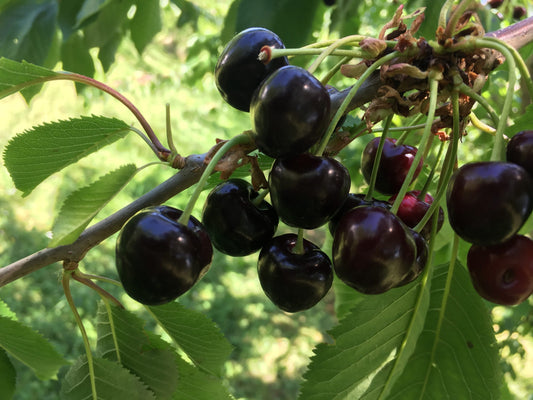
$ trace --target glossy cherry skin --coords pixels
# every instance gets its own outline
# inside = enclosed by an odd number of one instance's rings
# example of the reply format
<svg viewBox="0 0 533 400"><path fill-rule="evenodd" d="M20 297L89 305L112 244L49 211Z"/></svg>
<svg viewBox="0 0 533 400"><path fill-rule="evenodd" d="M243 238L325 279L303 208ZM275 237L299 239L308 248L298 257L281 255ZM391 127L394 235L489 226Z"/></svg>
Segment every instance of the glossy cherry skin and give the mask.
<svg viewBox="0 0 533 400"><path fill-rule="evenodd" d="M330 97L326 88L311 74L306 70L297 66L285 66L272 73L257 90L252 99L250 110L252 125L252 137L260 151L273 158L283 158L296 155L305 152L321 138L327 128L330 118Z"/></svg>
<svg viewBox="0 0 533 400"><path fill-rule="evenodd" d="M379 192L386 195L392 195L397 193L400 189L415 158L417 151L415 147L408 145L395 145L397 139L387 138L384 143L383 149L377 174L375 189ZM366 181L370 182L371 175L379 144L381 138L373 138L366 146L362 154L361 167L363 175ZM416 169L413 180L419 175L422 165L422 159Z"/></svg>
<svg viewBox="0 0 533 400"><path fill-rule="evenodd" d="M515 235L509 240L499 244L488 246L472 245L467 256L467 264L473 285L478 293L487 300L500 305L516 305L527 299L533 292L533 241L525 236Z"/></svg>
<svg viewBox="0 0 533 400"><path fill-rule="evenodd" d="M458 235L466 241L477 245L487 245L499 243L509 239L518 232L530 214L533 208L533 182L526 170L514 163L489 161L465 164L452 175L446 194L447 198L448 217L451 226Z"/></svg>
<svg viewBox="0 0 533 400"><path fill-rule="evenodd" d="M397 215L408 227L413 228L420 222L432 204L434 199L429 193L425 193L424 200L417 199L421 192L418 190L417 190L407 192L400 204L397 213ZM431 235L432 221L431 218L424 226L420 232L427 241ZM437 232L441 229L444 222L444 212L441 206L438 210ZM389 199L389 203L393 204L396 198L396 194Z"/></svg>
<svg viewBox="0 0 533 400"><path fill-rule="evenodd" d="M206 200L203 212L202 222L209 235L214 247L223 253L233 256L244 256L258 251L275 234L278 224L278 217L276 212L270 204L263 200L256 206L253 201L258 195L250 183L241 179L230 179L219 184L211 191Z"/></svg>
<svg viewBox="0 0 533 400"><path fill-rule="evenodd" d="M354 208L360 206L378 206L390 210L391 206L392 205L387 202L375 199L366 200L366 195L362 193L354 194L356 193L349 193L346 199L341 207L329 221L328 224L328 228L331 235L333 236L338 222L342 217L345 213Z"/></svg>
<svg viewBox="0 0 533 400"><path fill-rule="evenodd" d="M412 282L418 278L421 274L425 268L427 263L428 257L428 245L426 239L419 233L410 229L410 232L414 239L416 247L416 258L410 270L404 278L396 287L400 287L408 284Z"/></svg>
<svg viewBox="0 0 533 400"><path fill-rule="evenodd" d="M134 299L143 304L150 305L160 305L171 301L188 291L207 270L211 262L213 252L212 247L206 232L201 223L192 216L187 226L180 224L177 220L183 211L167 206L147 207L129 219L123 227L117 239L116 248L116 265L119 278L127 294Z"/></svg>
<svg viewBox="0 0 533 400"><path fill-rule="evenodd" d="M273 206L276 210L281 221L290 226L308 229L314 229L324 224L340 209L348 194L351 182L347 169L339 162L332 158L315 156L305 153L285 159L277 159L273 164L269 177L270 194Z"/></svg>
<svg viewBox="0 0 533 400"><path fill-rule="evenodd" d="M360 206L345 213L338 223L333 242L332 253L334 268L338 277L349 286L365 294L377 294L385 292L401 283L410 271L416 260L416 246L414 238L405 225L393 214L384 208L375 206Z"/></svg>
<svg viewBox="0 0 533 400"><path fill-rule="evenodd" d="M506 147L506 160L521 166L533 177L533 130L520 131L511 138Z"/></svg>
<svg viewBox="0 0 533 400"><path fill-rule="evenodd" d="M258 260L258 274L261 286L269 299L282 310L292 313L309 309L318 303L328 292L331 287L333 279L333 272L330 259L318 246L304 239L303 244L304 251L301 255L293 252L297 241L297 234L285 234L274 238L262 248Z"/></svg>
<svg viewBox="0 0 533 400"><path fill-rule="evenodd" d="M220 55L215 68L215 83L224 100L235 108L248 112L253 94L265 78L280 67L288 65L287 57L276 58L265 64L257 59L263 45L279 49L285 48L282 41L275 33L263 28L255 27L244 30L232 38Z"/></svg>

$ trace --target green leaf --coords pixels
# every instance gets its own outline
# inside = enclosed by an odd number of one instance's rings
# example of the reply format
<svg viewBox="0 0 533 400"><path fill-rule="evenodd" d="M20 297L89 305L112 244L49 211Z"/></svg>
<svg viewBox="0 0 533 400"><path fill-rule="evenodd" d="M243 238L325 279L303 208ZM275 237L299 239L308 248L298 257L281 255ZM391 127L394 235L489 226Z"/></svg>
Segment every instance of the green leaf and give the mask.
<svg viewBox="0 0 533 400"><path fill-rule="evenodd" d="M71 0L67 1L59 1L58 22L59 26L61 30L64 41L68 40L71 34L77 30L77 16L85 2L84 0Z"/></svg>
<svg viewBox="0 0 533 400"><path fill-rule="evenodd" d="M95 72L95 66L91 55L82 35L81 32L75 32L67 40L62 43L61 50L61 56L63 65L63 69L69 71L81 74L86 76L93 77ZM76 88L78 92L87 86L77 83L76 84Z"/></svg>
<svg viewBox="0 0 533 400"><path fill-rule="evenodd" d="M0 349L0 392L2 395L2 399L7 400L12 399L15 392L16 386L16 371L11 361L4 350Z"/></svg>
<svg viewBox="0 0 533 400"><path fill-rule="evenodd" d="M108 41L104 46L100 47L98 54L98 58L100 61L105 72L107 72L112 64L114 63L115 59L115 55L122 40L123 36L120 32L116 32Z"/></svg>
<svg viewBox="0 0 533 400"><path fill-rule="evenodd" d="M39 378L44 380L55 378L59 368L68 363L52 346L52 345L39 334L28 327L7 317L0 316L0 347L4 349L13 357L25 364L32 369Z"/></svg>
<svg viewBox="0 0 533 400"><path fill-rule="evenodd" d="M13 320L17 320L16 314L11 310L5 302L0 299L0 316L6 317L11 319Z"/></svg>
<svg viewBox="0 0 533 400"><path fill-rule="evenodd" d="M153 392L150 391L139 378L134 375L117 363L101 358L93 358L94 372L96 387L96 391L98 400L115 400L119 399L136 400L155 400L156 398ZM90 379L89 367L86 356L82 356L74 363L67 373L63 380L60 395L61 400L83 400L92 399L93 396Z"/></svg>
<svg viewBox="0 0 533 400"><path fill-rule="evenodd" d="M76 26L80 26L83 22L92 17L96 14L107 4L114 0L84 0L83 4L78 12L76 16Z"/></svg>
<svg viewBox="0 0 533 400"><path fill-rule="evenodd" d="M511 137L517 133L521 131L530 130L532 126L533 122L533 116L532 118L533 110L533 104L529 104L526 108L524 114L519 117L515 119L514 124L506 128L505 131L506 136Z"/></svg>
<svg viewBox="0 0 533 400"><path fill-rule="evenodd" d="M385 397L392 385L402 373L407 361L413 352L417 340L422 329L429 302L429 284L423 285L419 280L415 283L392 290L378 296L368 295L358 302L352 310L330 333L336 343L318 345L308 370L304 376L305 380L301 389L301 398L317 400L350 399L360 399L368 389L373 389L373 378L389 361L386 384L382 384L378 391Z"/></svg>
<svg viewBox="0 0 533 400"><path fill-rule="evenodd" d="M232 400L233 398L228 392L222 381L212 375L204 373L186 362L180 358L177 360L180 379L177 390L172 398L174 400Z"/></svg>
<svg viewBox="0 0 533 400"><path fill-rule="evenodd" d="M145 0L137 3L137 9L135 14L130 23L130 27L131 37L138 52L141 54L146 46L161 29L162 26L159 0Z"/></svg>
<svg viewBox="0 0 533 400"><path fill-rule="evenodd" d="M25 87L32 83L41 83L48 79L58 76L59 74L46 68L38 66L25 62L19 62L4 58L0 58L0 99L8 96L21 90L21 88Z"/></svg>
<svg viewBox="0 0 533 400"><path fill-rule="evenodd" d="M132 164L127 164L103 176L98 180L72 193L66 198L56 219L52 228L53 238L49 246L51 247L69 244L75 241L92 220L98 213L116 194L122 190L135 174L137 170L136 166Z"/></svg>
<svg viewBox="0 0 533 400"><path fill-rule="evenodd" d="M154 335L150 335L144 329L144 321L126 310L113 306L109 306L109 312L104 304L100 304L97 316L97 331L98 335L97 354L106 359L115 361L119 360L122 365L139 377L156 395L158 399L170 399L178 385L178 368L176 362L177 355L171 345Z"/></svg>
<svg viewBox="0 0 533 400"><path fill-rule="evenodd" d="M187 309L176 302L172 302L161 306L153 306L148 308L152 313L161 327L163 328L176 344L180 348L186 353L196 366L203 370L218 376L224 363L228 358L233 348L216 325L203 314L198 312Z"/></svg>
<svg viewBox="0 0 533 400"><path fill-rule="evenodd" d="M60 121L35 127L11 139L4 151L4 157L5 165L9 172L16 187L26 196L45 179L69 165L111 143L125 136L129 130L129 126L117 119L98 116L92 116Z"/></svg>
<svg viewBox="0 0 533 400"><path fill-rule="evenodd" d="M17 60L24 60L38 64L42 64L46 58L54 37L56 24L57 8L57 2L52 0L45 1L27 0L12 2L0 15L0 55L9 58Z"/></svg>
<svg viewBox="0 0 533 400"><path fill-rule="evenodd" d="M447 263L436 268L433 283L433 289L430 306L423 331L416 346L415 352L409 361L409 368L406 369L394 388L390 399L399 399L403 400L428 398L465 399L499 399L502 376L499 364L499 356L488 308L473 288L467 270L458 262L452 271ZM447 277L451 279L448 292L446 292Z"/></svg>
<svg viewBox="0 0 533 400"><path fill-rule="evenodd" d="M104 3L93 20L84 27L84 33L87 44L90 47L101 47L106 45L109 41L113 39L116 34L125 32L124 24L128 21L127 14L129 10L134 3L133 0L111 0Z"/></svg>
<svg viewBox="0 0 533 400"><path fill-rule="evenodd" d="M239 0L237 5L238 9L233 11L225 21L225 25L232 24L224 27L224 32L239 32L249 27L258 26L269 29L277 34L284 43L286 47L299 47L309 42L314 28L313 22L322 2L318 0ZM237 11L236 18L233 12Z"/></svg>

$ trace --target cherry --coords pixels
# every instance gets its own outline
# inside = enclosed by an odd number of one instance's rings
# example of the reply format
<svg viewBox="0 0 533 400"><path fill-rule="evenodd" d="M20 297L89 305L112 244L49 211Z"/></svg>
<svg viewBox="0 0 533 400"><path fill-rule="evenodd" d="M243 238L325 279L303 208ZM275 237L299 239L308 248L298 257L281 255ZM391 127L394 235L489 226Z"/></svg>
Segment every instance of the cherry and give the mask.
<svg viewBox="0 0 533 400"><path fill-rule="evenodd" d="M519 20L523 18L527 15L527 11L525 7L521 6L516 6L513 8L513 12L512 15L514 19Z"/></svg>
<svg viewBox="0 0 533 400"><path fill-rule="evenodd" d="M252 136L259 150L272 158L284 158L305 152L321 138L328 125L330 117L330 97L326 88L311 74L306 70L297 66L285 66L272 73L262 84L255 93L251 102L250 111L253 130Z"/></svg>
<svg viewBox="0 0 533 400"><path fill-rule="evenodd" d="M370 294L376 294L385 292L401 283L411 270L416 260L416 246L414 238L402 222L393 214L384 208L375 206L359 206L345 213L338 223L335 233L333 242L332 253L334 268L337 275L346 284L363 293Z"/></svg>
<svg viewBox="0 0 533 400"><path fill-rule="evenodd" d="M453 173L447 189L447 201L448 215L451 226L458 235L468 242L480 245L489 245L505 241L515 235L522 226L530 214L533 208L533 182L526 170L516 164L507 162L486 161L466 164Z"/></svg>
<svg viewBox="0 0 533 400"><path fill-rule="evenodd" d="M129 296L143 304L150 305L157 305L170 302L190 289L207 270L211 262L213 252L212 247L206 232L201 223L191 216L187 226L180 224L178 220L183 211L167 206L155 206L142 210L129 219L123 227L117 239L116 248L116 265L119 278L126 292Z"/></svg>
<svg viewBox="0 0 533 400"><path fill-rule="evenodd" d="M414 239L416 247L416 258L411 268L403 280L394 287L400 287L412 282L417 279L425 268L427 263L428 257L428 247L426 239L419 233L410 229L410 232Z"/></svg>
<svg viewBox="0 0 533 400"><path fill-rule="evenodd" d="M375 199L367 200L365 199L366 195L359 193L360 194L349 193L346 199L341 207L329 221L328 226L329 232L333 237L338 222L345 213L354 208L360 206L377 206L385 208L390 210L391 206L388 202L383 201Z"/></svg>
<svg viewBox="0 0 533 400"><path fill-rule="evenodd" d="M340 209L348 194L351 182L347 169L339 162L332 158L315 156L305 153L289 158L276 160L273 165L269 177L269 184L272 203L278 214L281 221L290 226L308 229L314 229L324 224Z"/></svg>
<svg viewBox="0 0 533 400"><path fill-rule="evenodd" d="M282 310L292 313L308 309L317 304L327 293L332 285L333 275L330 259L319 247L307 240L303 239L303 254L293 252L298 239L296 234L285 234L274 238L260 250L258 261L258 274L261 286L269 299Z"/></svg>
<svg viewBox="0 0 533 400"><path fill-rule="evenodd" d="M266 64L257 59L263 45L281 49L285 47L277 35L267 29L255 27L244 30L232 38L220 55L215 68L215 80L217 88L225 101L235 108L244 111L249 111L251 99L254 92L264 79L280 67L288 65L288 61L286 57L275 58Z"/></svg>
<svg viewBox="0 0 533 400"><path fill-rule="evenodd" d="M508 143L506 149L506 161L521 165L533 178L533 130L520 131L512 137Z"/></svg>
<svg viewBox="0 0 533 400"><path fill-rule="evenodd" d="M378 192L387 195L392 195L397 193L400 189L404 181L416 155L417 151L415 147L408 145L396 145L396 139L390 138L386 138L383 148L376 179L375 188ZM380 140L380 138L373 138L366 146L362 154L361 167L364 178L369 183ZM413 182L420 172L422 165L421 160L413 177Z"/></svg>
<svg viewBox="0 0 533 400"><path fill-rule="evenodd" d="M204 207L202 221L208 233L215 248L223 253L233 256L244 256L258 251L274 234L278 225L278 217L276 212L270 204L263 200L256 206L253 201L258 195L251 184L241 179L230 179L216 186L207 197Z"/></svg>
<svg viewBox="0 0 533 400"><path fill-rule="evenodd" d="M425 194L423 201L418 198L420 194L420 190L415 190L407 192L400 204L397 213L397 215L408 227L413 228L421 221L433 202L433 197L428 193ZM420 232L426 240L429 240L431 234L432 220L430 219L424 226ZM441 229L444 221L444 211L440 206L438 212L437 232ZM395 195L389 199L389 203L393 204L397 196Z"/></svg>
<svg viewBox="0 0 533 400"><path fill-rule="evenodd" d="M488 4L490 8L496 8L500 7L503 3L504 0L490 0L486 3Z"/></svg>
<svg viewBox="0 0 533 400"><path fill-rule="evenodd" d="M483 298L494 303L502 305L516 305L527 299L533 292L533 241L525 236L517 235L502 243L488 246L472 245L467 256L467 264L474 288Z"/></svg>

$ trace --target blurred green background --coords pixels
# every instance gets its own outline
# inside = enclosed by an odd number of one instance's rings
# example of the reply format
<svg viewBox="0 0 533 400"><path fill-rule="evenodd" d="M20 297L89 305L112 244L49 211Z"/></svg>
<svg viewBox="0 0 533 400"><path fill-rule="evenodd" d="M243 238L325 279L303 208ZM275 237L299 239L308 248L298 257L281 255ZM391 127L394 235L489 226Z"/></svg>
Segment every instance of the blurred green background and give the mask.
<svg viewBox="0 0 533 400"><path fill-rule="evenodd" d="M204 0L194 2L207 13L194 24L188 24L177 29L175 23L183 12L171 3L163 2L163 29L147 47L140 58L131 41L123 40L111 69L105 74L98 67L95 76L128 97L145 115L158 135L163 139L165 130L165 104L170 103L174 140L182 155L205 152L219 139L226 139L250 128L249 116L226 105L217 92L212 73L217 57L223 46L220 35L231 1ZM271 304L262 292L255 271L256 255L235 259L216 252L211 270L195 288L180 298L181 304L205 313L217 323L235 349L225 367L225 376L231 392L238 399L295 399L300 379L316 344L329 340L326 331L336 323L333 292L311 310L295 314L284 313ZM54 215L69 192L126 163L132 162L139 166L156 160L149 149L136 135L131 135L51 177L25 199L16 191L5 168L0 169L0 267L47 246ZM61 265L51 265L0 289L0 296L18 316L19 320L40 332L72 361L85 351L72 315L63 296L59 280ZM44 122L91 114L121 118L128 123L135 123L134 119L123 106L109 96L88 88L78 94L72 84L65 82L48 83L42 92L28 105L19 94L0 100L0 148L14 135ZM527 303L513 309L497 307L493 310L510 388L517 398L525 398L533 392L533 341L531 335L532 307ZM164 166L152 166L142 171L100 214L97 220L122 207L172 175L174 171ZM15 361L18 374L17 400L57 399L59 381L40 381L27 369ZM81 266L82 271L114 277L114 236L88 253ZM92 340L97 336L92 322L96 314L98 295L81 285L73 284L73 294ZM359 32L372 35L393 15L376 6L376 2L366 1L367 14L359 19ZM486 157L478 150L487 137L473 131L471 143L461 147L462 157ZM350 164L350 171L357 170L363 140L342 152L343 161ZM505 70L494 75L490 92L496 103L505 90ZM315 39L328 37L330 12L325 10L324 19L313 35ZM105 288L117 295L129 309L143 311L137 304L111 286ZM185 191L166 203L183 209L191 191ZM330 239L323 228L308 234L319 245ZM202 202L201 198L193 215L201 216Z"/></svg>

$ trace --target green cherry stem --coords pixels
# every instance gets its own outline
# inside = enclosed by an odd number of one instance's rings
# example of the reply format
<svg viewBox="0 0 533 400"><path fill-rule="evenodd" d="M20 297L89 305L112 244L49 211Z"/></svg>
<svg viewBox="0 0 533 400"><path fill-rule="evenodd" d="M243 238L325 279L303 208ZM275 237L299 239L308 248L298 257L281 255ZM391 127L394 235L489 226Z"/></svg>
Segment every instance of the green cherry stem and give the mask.
<svg viewBox="0 0 533 400"><path fill-rule="evenodd" d="M389 115L385 120L382 134L379 141L378 146L372 168L371 176L367 193L365 197L365 201L371 201L372 199L380 163L383 150L384 144L388 135L389 129L392 121L393 115Z"/></svg>
<svg viewBox="0 0 533 400"><path fill-rule="evenodd" d="M486 99L478 93L474 91L471 87L467 85L461 80L461 82L458 87L459 91L464 94L472 98L486 110L491 118L494 124L497 125L499 124L499 116Z"/></svg>
<svg viewBox="0 0 533 400"><path fill-rule="evenodd" d="M95 378L94 365L92 354L88 337L81 318L74 303L70 287L70 280L74 271L74 270L63 269L62 284L66 299L70 307L82 336L86 353L91 387L92 395L92 400L98 400L98 395L97 395Z"/></svg>
<svg viewBox="0 0 533 400"><path fill-rule="evenodd" d="M257 207L258 206L259 206L264 199L265 199L269 192L269 190L267 187L266 189L262 189L258 194L252 201L252 204Z"/></svg>
<svg viewBox="0 0 533 400"><path fill-rule="evenodd" d="M452 142L448 147L442 169L433 203L432 203L424 216L413 229L419 232L425 225L438 208L447 188L447 185L453 172L460 138L461 137L460 128L459 101L459 94L455 90L452 94L453 119Z"/></svg>
<svg viewBox="0 0 533 400"><path fill-rule="evenodd" d="M297 234L297 240L295 245L293 249L293 253L296 254L304 254L305 251L304 250L303 242L304 238L304 229L300 228L299 227Z"/></svg>
<svg viewBox="0 0 533 400"><path fill-rule="evenodd" d="M480 39L476 41L479 45L496 50L503 54L508 64L508 75L507 90L500 116L496 129L493 145L493 149L490 160L493 161L499 161L503 159L504 143L504 132L511 109L516 81L516 65L514 57L506 46L501 44L499 40L494 38L487 38L485 39Z"/></svg>
<svg viewBox="0 0 533 400"><path fill-rule="evenodd" d="M381 66L391 60L397 57L401 54L399 51L395 51L381 58L375 62L366 70L352 87L337 110L330 123L325 133L315 154L319 156L322 155L338 123L344 114L350 103L358 90L364 82L371 74Z"/></svg>
<svg viewBox="0 0 533 400"><path fill-rule="evenodd" d="M237 145L250 143L252 139L245 133L243 133L234 137L226 142L213 156L209 163L203 172L188 203L178 221L180 224L187 225L195 205L209 177L213 171L216 165L229 149Z"/></svg>
<svg viewBox="0 0 533 400"><path fill-rule="evenodd" d="M116 305L121 308L125 307L120 303L121 302L108 292L93 282L86 276L77 270L72 271L72 279L73 279L96 291L104 300L113 302Z"/></svg>
<svg viewBox="0 0 533 400"><path fill-rule="evenodd" d="M417 198L422 201L425 201L425 196L428 191L432 181L435 174L443 152L445 142L441 141L437 155L434 163L433 164L430 172L423 187L420 191L420 193Z"/></svg>
<svg viewBox="0 0 533 400"><path fill-rule="evenodd" d="M419 114L412 120L413 126L418 128L416 128L410 127L402 129L403 132L397 140L396 143L397 147L398 146L402 145L411 131L417 129L421 129L425 128L425 123L416 125L415 123L419 121L423 116L423 114ZM389 130L392 131L392 129Z"/></svg>
<svg viewBox="0 0 533 400"><path fill-rule="evenodd" d="M416 170L422 158L423 153L426 148L432 133L431 130L435 116L436 107L438 98L438 89L439 81L443 75L439 72L434 70L429 72L429 105L428 116L425 125L424 131L420 142L419 149L416 154L411 165L404 181L399 191L391 209L392 213L396 214L403 199L410 185Z"/></svg>

